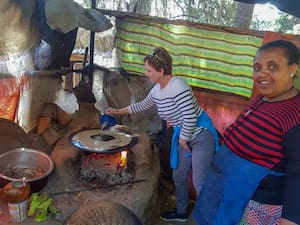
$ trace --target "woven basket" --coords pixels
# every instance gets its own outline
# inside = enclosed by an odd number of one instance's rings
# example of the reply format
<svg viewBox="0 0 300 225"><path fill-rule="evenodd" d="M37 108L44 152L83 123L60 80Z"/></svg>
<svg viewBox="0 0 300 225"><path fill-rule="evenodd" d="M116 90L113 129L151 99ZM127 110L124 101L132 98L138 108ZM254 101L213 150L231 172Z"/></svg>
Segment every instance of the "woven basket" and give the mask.
<svg viewBox="0 0 300 225"><path fill-rule="evenodd" d="M111 202L98 202L94 203L88 204L74 211L70 216L64 223L64 225L142 225L141 221L138 218L134 213L124 206L117 203Z"/></svg>

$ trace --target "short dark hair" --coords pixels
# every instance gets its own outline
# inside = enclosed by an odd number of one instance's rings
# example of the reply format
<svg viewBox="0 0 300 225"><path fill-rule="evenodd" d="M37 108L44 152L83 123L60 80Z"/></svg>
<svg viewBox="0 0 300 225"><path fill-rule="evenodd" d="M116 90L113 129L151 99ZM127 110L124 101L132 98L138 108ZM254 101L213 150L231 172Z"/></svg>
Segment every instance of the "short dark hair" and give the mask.
<svg viewBox="0 0 300 225"><path fill-rule="evenodd" d="M282 40L274 40L276 41L269 42L265 44L258 49L257 53L268 49L275 48L280 48L284 50L287 58L288 60L288 64L290 65L295 63L295 64L299 65L299 58L300 58L299 54L299 50L297 46L291 42L290 41Z"/></svg>
<svg viewBox="0 0 300 225"><path fill-rule="evenodd" d="M164 69L164 74L172 74L172 58L166 49L162 47L157 47L159 48L154 49L151 54L147 55L144 59L144 62L147 62L146 61L157 71Z"/></svg>

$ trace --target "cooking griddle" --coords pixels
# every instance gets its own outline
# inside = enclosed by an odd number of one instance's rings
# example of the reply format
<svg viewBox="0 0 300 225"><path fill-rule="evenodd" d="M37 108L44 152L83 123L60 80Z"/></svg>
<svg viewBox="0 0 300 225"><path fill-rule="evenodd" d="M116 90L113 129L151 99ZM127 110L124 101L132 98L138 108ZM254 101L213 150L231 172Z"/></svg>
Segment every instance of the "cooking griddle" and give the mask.
<svg viewBox="0 0 300 225"><path fill-rule="evenodd" d="M124 150L124 148L128 147L132 144L133 138L131 135L124 133L115 131L96 129L85 129L75 133L70 136L70 143L77 148L86 151L100 153L104 153L106 154L118 152Z"/></svg>

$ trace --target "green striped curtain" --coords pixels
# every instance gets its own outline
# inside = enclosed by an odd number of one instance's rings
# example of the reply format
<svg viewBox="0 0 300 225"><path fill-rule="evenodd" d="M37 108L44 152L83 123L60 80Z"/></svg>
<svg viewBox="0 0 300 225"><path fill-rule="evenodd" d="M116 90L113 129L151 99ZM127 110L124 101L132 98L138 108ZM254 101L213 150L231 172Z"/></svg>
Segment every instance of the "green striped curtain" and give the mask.
<svg viewBox="0 0 300 225"><path fill-rule="evenodd" d="M146 18L126 17L117 18L117 28L116 43L119 60L121 65L127 72L139 75L143 75L145 71L143 59L147 54L151 53L154 48L161 46L167 48L173 59L173 75L182 77L192 86L217 91L231 93L246 97L250 97L252 92L253 83L252 78L252 62L257 49L262 44L262 38L249 35L233 34L222 30L218 31L214 31L197 27L173 23L166 20L161 21L157 20L153 21Z"/></svg>

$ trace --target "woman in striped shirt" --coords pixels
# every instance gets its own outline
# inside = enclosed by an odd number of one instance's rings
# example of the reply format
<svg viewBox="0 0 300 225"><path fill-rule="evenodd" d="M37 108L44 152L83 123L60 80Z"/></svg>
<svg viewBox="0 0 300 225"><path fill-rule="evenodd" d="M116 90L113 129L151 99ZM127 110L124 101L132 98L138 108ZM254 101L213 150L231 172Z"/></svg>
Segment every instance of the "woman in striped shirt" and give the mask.
<svg viewBox="0 0 300 225"><path fill-rule="evenodd" d="M215 156L206 182L198 198L192 215L200 225L233 225L237 224L250 225L291 225L300 224L300 197L299 193L300 187L300 151L299 147L300 129L300 92L293 86L299 62L299 50L293 43L282 40L278 40L266 44L259 48L253 63L253 80L260 94L250 102L249 106L245 109L232 125L228 127L224 133L224 144Z"/></svg>
<svg viewBox="0 0 300 225"><path fill-rule="evenodd" d="M112 115L121 115L144 112L152 107L156 107L159 115L169 125L174 127L174 134L172 140L171 157L170 159L173 170L173 179L175 184L176 196L176 209L166 213L162 213L160 218L167 221L175 221L184 222L187 220L188 194L188 175L192 167L193 182L196 192L199 193L205 180L210 163L216 147L218 145L216 132L208 116L198 104L189 85L183 80L177 77L172 76L172 59L169 53L165 49L160 47L155 49L152 53L144 58L146 72L146 76L155 84L143 101L128 106L120 109L110 108L106 110L106 113Z"/></svg>

